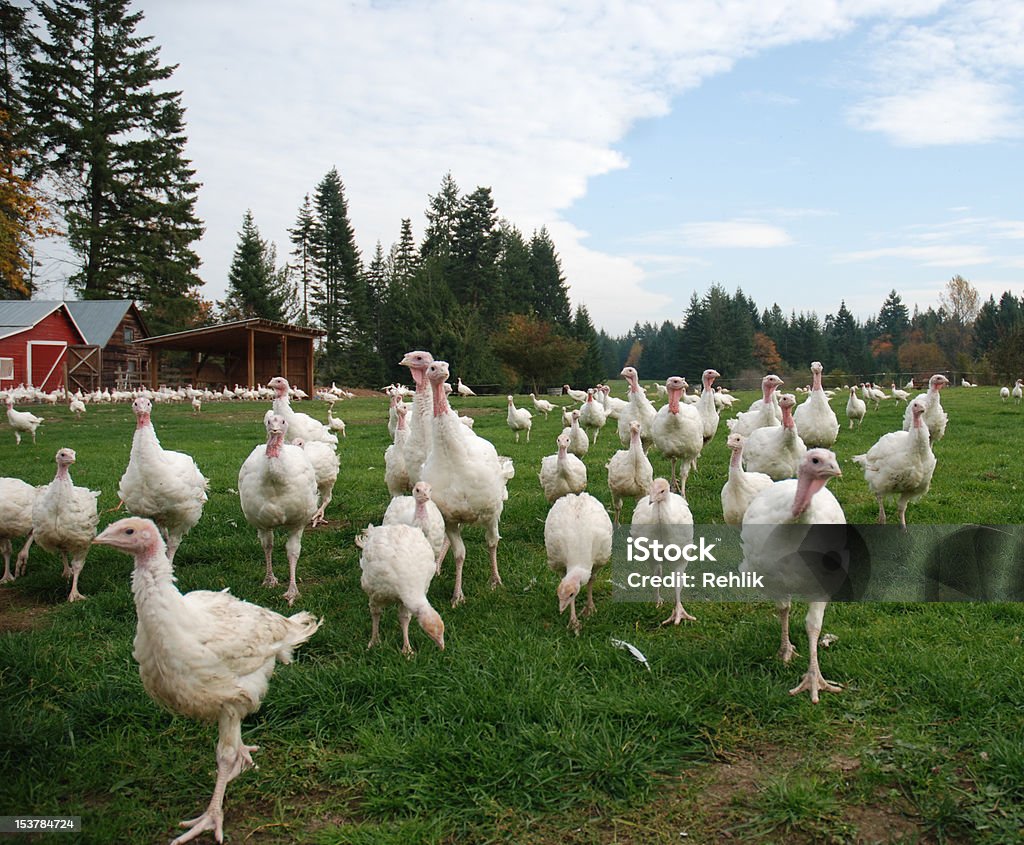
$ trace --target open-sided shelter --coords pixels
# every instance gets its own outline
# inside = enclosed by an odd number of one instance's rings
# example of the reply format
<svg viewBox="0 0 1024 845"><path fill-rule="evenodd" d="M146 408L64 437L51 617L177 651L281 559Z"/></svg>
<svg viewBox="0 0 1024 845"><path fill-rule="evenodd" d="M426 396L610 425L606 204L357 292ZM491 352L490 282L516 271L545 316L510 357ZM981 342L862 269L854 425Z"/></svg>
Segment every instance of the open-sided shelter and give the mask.
<svg viewBox="0 0 1024 845"><path fill-rule="evenodd" d="M312 395L314 388L314 341L326 333L321 330L256 318L252 318L138 340L135 345L148 349L150 356L149 370L151 386L154 390L169 379L161 378L161 353L168 351L188 352L190 356L190 372L184 377L194 385L211 387L242 385L250 387L265 383L274 376L283 375L293 385Z"/></svg>

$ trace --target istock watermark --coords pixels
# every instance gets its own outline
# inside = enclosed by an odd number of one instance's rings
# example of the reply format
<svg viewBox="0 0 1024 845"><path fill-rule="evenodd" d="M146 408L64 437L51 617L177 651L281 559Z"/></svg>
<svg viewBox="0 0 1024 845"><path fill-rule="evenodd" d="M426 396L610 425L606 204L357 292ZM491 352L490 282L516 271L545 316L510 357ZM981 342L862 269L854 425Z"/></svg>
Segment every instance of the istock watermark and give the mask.
<svg viewBox="0 0 1024 845"><path fill-rule="evenodd" d="M786 596L833 601L884 602L961 601L1024 602L1024 525L914 525L906 529L893 525L746 525L742 530L722 525L649 525L616 530L611 563L612 596L618 601L657 601L663 589L677 591L685 601L773 601Z"/></svg>

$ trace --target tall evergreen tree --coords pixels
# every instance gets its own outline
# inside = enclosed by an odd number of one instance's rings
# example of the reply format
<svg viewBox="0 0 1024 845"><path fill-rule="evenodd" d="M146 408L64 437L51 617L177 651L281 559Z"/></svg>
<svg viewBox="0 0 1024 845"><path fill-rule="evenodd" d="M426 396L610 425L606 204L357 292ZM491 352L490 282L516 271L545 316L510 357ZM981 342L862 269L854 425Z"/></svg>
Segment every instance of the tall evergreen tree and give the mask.
<svg viewBox="0 0 1024 845"><path fill-rule="evenodd" d="M891 343L898 349L910 327L909 312L901 297L895 290L891 290L880 310L876 321L879 334L885 334L889 335Z"/></svg>
<svg viewBox="0 0 1024 845"><path fill-rule="evenodd" d="M573 384L587 387L595 385L603 380L605 372L603 357L602 343L593 325L587 307L581 304L577 307L573 320L571 336L584 345L584 351L578 367L574 371L571 378Z"/></svg>
<svg viewBox="0 0 1024 845"><path fill-rule="evenodd" d="M556 248L545 226L538 230L530 240L531 272L533 278L534 310L540 319L550 322L566 330L570 328L572 314L568 296L568 291Z"/></svg>
<svg viewBox="0 0 1024 845"><path fill-rule="evenodd" d="M520 231L508 221L501 221L497 233L499 249L497 262L500 288L503 290L505 307L509 313L530 313L533 309L534 294L529 247Z"/></svg>
<svg viewBox="0 0 1024 845"><path fill-rule="evenodd" d="M311 324L310 306L311 294L314 283L314 272L313 253L317 236L317 222L309 194L307 193L298 214L295 226L288 230L293 248L291 254L294 260L292 266L296 276L295 280L298 303L298 311L297 320L300 325L307 326Z"/></svg>
<svg viewBox="0 0 1024 845"><path fill-rule="evenodd" d="M195 273L200 261L191 246L203 232L194 210L198 185L184 151L186 141L181 92L166 89L175 67L161 65L151 37L135 34L143 13L129 13L130 0L38 0L37 5L47 36L36 40L35 56L26 63L28 80L26 102L47 175L51 176L66 224L69 244L80 263L71 280L85 298L127 297L141 300L154 330L185 326L194 316L196 297L187 295L203 283Z"/></svg>
<svg viewBox="0 0 1024 845"><path fill-rule="evenodd" d="M380 357L373 343L373 320L370 294L348 213L343 183L335 167L331 169L316 187L314 202L318 218L313 253L316 285L313 291L312 311L317 324L326 331L321 358L322 376L327 380L336 380L355 385L378 384L382 374Z"/></svg>
<svg viewBox="0 0 1024 845"><path fill-rule="evenodd" d="M449 256L454 238L460 204L460 194L459 189L450 171L443 178L437 195L428 196L428 208L425 213L428 223L420 249L422 258L438 258L445 261Z"/></svg>
<svg viewBox="0 0 1024 845"><path fill-rule="evenodd" d="M478 187L460 202L450 249L450 263L446 276L453 293L459 301L481 315L487 321L492 321L505 312L503 291L498 288L497 258L501 244L497 232L497 214L489 188Z"/></svg>
<svg viewBox="0 0 1024 845"><path fill-rule="evenodd" d="M364 277L370 305L372 348L379 357L383 349L383 322L385 311L385 302L388 285L388 260L383 250L381 242L377 240L374 255L366 269Z"/></svg>
<svg viewBox="0 0 1024 845"><path fill-rule="evenodd" d="M238 244L235 250L228 277L227 297L219 305L223 317L231 321L255 317L282 322L291 320L295 306L293 287L288 284L286 268L277 269L276 264L276 247L262 238L254 221L251 210L247 210L244 216Z"/></svg>
<svg viewBox="0 0 1024 845"><path fill-rule="evenodd" d="M392 246L390 253L390 271L389 285L398 280L404 284L413 277L420 265L420 261L412 231L411 220L407 218L402 218L399 241Z"/></svg>

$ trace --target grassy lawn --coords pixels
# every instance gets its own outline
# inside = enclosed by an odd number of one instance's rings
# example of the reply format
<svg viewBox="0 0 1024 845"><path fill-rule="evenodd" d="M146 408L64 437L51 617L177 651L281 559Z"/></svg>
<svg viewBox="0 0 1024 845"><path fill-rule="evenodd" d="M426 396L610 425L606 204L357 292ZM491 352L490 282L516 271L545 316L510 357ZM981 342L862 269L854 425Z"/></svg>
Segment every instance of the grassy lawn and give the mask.
<svg viewBox="0 0 1024 845"><path fill-rule="evenodd" d="M336 408L348 427L329 525L306 533L299 568L301 596L295 604L326 619L292 666L279 667L261 710L242 724L244 741L260 746L259 769L244 773L227 788L225 831L228 841L337 843L888 842L1019 842L1024 834L1024 606L944 604L832 605L824 625L839 641L822 652L823 673L847 688L817 704L787 695L807 664L801 605L792 637L801 655L787 668L774 660L779 628L771 604L688 605L699 621L662 629L666 608L613 602L607 576L595 588L598 611L574 638L557 612L556 577L546 566L542 530L547 508L536 476L542 456L553 453L561 419L535 416L531 443L513 444L502 395L455 402L517 467L502 522L499 562L505 586L491 592L482 529L467 528L466 605L449 608L454 569L450 557L430 592L445 621L447 649L441 654L414 624L411 636L417 655L405 660L395 612L383 615L381 647L367 652L370 625L353 537L368 522L379 522L389 497L383 479L387 402L383 397L348 400ZM216 728L170 715L146 697L131 652L135 615L130 588L131 559L105 547L93 548L79 584L88 601L68 605L58 558L33 548L26 577L0 587L0 814L81 815L84 842L167 842L177 822L201 813L214 783ZM177 552L180 589L220 589L286 613L281 588L263 588L261 547L239 510L237 468L263 436L264 403L207 404L197 418L187 406L156 406L152 419L164 447L189 452L212 482L205 515ZM944 392L950 421L929 495L907 511L910 523L1024 522L1024 411L999 401L996 387ZM45 408L37 443L16 447L11 429L0 425L0 472L40 484L52 479L57 448L76 449L75 484L101 490L100 510L114 509L135 423L129 406L91 407L79 422L63 408ZM851 523L873 523L878 509L851 457L901 425L902 411L884 405L852 433L845 427L845 396L832 402L844 425L835 448L845 474L830 484ZM687 486L696 522L722 522L719 494L728 466L724 422ZM591 492L610 506L604 466L619 442L607 427L587 457ZM626 639L647 654L651 672L610 644L611 637ZM326 419L326 405L308 402L299 409ZM279 576L286 572L282 539L274 556ZM668 461L653 455L656 473L668 473Z"/></svg>

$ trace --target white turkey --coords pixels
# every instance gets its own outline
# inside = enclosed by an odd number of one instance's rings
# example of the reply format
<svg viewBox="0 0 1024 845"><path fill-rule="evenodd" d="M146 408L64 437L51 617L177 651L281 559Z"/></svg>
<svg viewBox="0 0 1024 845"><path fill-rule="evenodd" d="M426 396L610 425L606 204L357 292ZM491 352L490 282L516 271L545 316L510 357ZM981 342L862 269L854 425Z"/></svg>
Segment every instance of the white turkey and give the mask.
<svg viewBox="0 0 1024 845"><path fill-rule="evenodd" d="M639 421L634 420L630 425L630 444L628 449L617 451L606 465L609 489L611 493L615 515L615 526L620 524L622 506L625 497L639 498L647 494L653 479L653 467L643 449L640 432L641 428Z"/></svg>
<svg viewBox="0 0 1024 845"><path fill-rule="evenodd" d="M574 389L567 384L564 384L563 389L564 393L570 396L575 401L582 404L586 399L586 395L585 391Z"/></svg>
<svg viewBox="0 0 1024 845"><path fill-rule="evenodd" d="M833 452L819 448L807 450L797 478L775 482L756 496L744 515L741 537L744 557L739 569L762 577L766 590L776 596L781 630L781 642L778 657L787 664L796 653L789 637L789 620L792 596L807 596L810 600L805 625L808 638L809 667L798 686L790 690L791 696L807 690L813 703L818 703L820 691L839 692L843 688L824 679L818 664L818 642L827 601L822 598L822 586L815 568L807 565L799 552L800 542L806 535L805 531L779 533L775 528L780 525L797 524L810 527L831 524L846 524L843 508L825 486L830 478L843 475Z"/></svg>
<svg viewBox="0 0 1024 845"><path fill-rule="evenodd" d="M379 643L379 621L383 609L392 604L398 604L398 616L403 636L402 653L410 657L414 652L410 644L408 629L411 618L415 616L421 627L440 649L444 650L444 623L427 598L427 592L435 571L434 553L428 540L418 528L400 522L378 526L368 526L356 539L356 544L360 549L361 586L368 597L372 623L372 630L368 649Z"/></svg>
<svg viewBox="0 0 1024 845"><path fill-rule="evenodd" d="M941 374L936 374L930 377L928 393L918 395L915 399L919 399L923 401L925 408L923 422L927 426L932 443L943 438L946 429L948 417L941 405L940 394L941 390L949 384L948 378ZM903 430L908 432L912 426L913 416L909 405L904 415Z"/></svg>
<svg viewBox="0 0 1024 845"><path fill-rule="evenodd" d="M347 437L346 432L346 426L343 420L340 419L333 416L333 408L329 407L327 414L327 426L331 431L340 433L343 438ZM322 443L326 441L318 441ZM314 441L306 441L309 442L316 442Z"/></svg>
<svg viewBox="0 0 1024 845"><path fill-rule="evenodd" d="M155 525L149 520L128 517L110 525L94 540L135 557L132 587L138 620L133 649L143 686L151 698L174 713L205 722L218 722L217 777L212 797L203 815L180 824L189 829L171 844L188 842L204 831L212 831L219 843L223 838L223 798L228 783L253 764L252 754L259 747L242 744L241 719L259 709L277 662L291 663L293 649L306 642L322 623L306 611L287 617L231 596L226 590L218 592L202 590L181 594L174 583L173 568L164 551L164 543Z"/></svg>
<svg viewBox="0 0 1024 845"><path fill-rule="evenodd" d="M589 450L590 442L587 433L582 429L580 424L581 418L581 410L573 410L570 414L569 426L563 429L562 434L568 436L569 440L569 452L577 457L582 458L586 456Z"/></svg>
<svg viewBox="0 0 1024 845"><path fill-rule="evenodd" d="M734 397L725 392L723 388L720 387L715 390L714 400L716 408L719 412L725 409L731 409L733 406L735 401Z"/></svg>
<svg viewBox="0 0 1024 845"><path fill-rule="evenodd" d="M812 385L806 399L792 412L803 442L809 447L831 448L838 436L840 424L836 415L830 405L822 386L823 365L816 361L811 363Z"/></svg>
<svg viewBox="0 0 1024 845"><path fill-rule="evenodd" d="M630 423L635 420L641 424L641 438L646 448L651 442L651 430L657 412L639 383L637 371L632 367L624 367L620 374L629 383L628 402L627 406L620 411L617 422L617 430L620 441L624 446L630 443Z"/></svg>
<svg viewBox="0 0 1024 845"><path fill-rule="evenodd" d="M288 425L288 438L300 438L306 441L311 441L315 440L324 441L336 446L338 442L337 436L326 426L318 420L304 413L294 411L291 406L289 397L290 387L289 383L284 377L278 376L269 380L267 384L274 392L275 396L272 405L272 409L265 414L264 423L273 414L279 415L285 419Z"/></svg>
<svg viewBox="0 0 1024 845"><path fill-rule="evenodd" d="M32 545L33 511L37 488L18 478L5 477L0 479L0 552L4 560L4 569L0 583L10 582L23 573L23 564L27 562L28 551ZM10 562L13 550L12 540L22 537L26 538L22 553L18 557L19 564L12 573Z"/></svg>
<svg viewBox="0 0 1024 845"><path fill-rule="evenodd" d="M433 499L445 519L446 531L455 559L455 583L452 600L453 606L463 603L462 574L466 551L461 535L463 524L481 523L484 527L491 567L491 588L501 584L497 560L497 549L500 538L499 523L507 495L506 484L511 475L510 461L500 459L493 445L460 423L458 417L448 404L444 389L449 370L446 361L435 361L426 369L426 377L433 389L433 422L430 452L422 470L422 479L431 485Z"/></svg>
<svg viewBox="0 0 1024 845"><path fill-rule="evenodd" d="M476 394L473 390L463 383L460 376L457 380L457 391L458 395L463 397L476 396Z"/></svg>
<svg viewBox="0 0 1024 845"><path fill-rule="evenodd" d="M1005 404L1010 397L1010 388L1005 386L1000 388L1000 397L1002 402Z"/></svg>
<svg viewBox="0 0 1024 845"><path fill-rule="evenodd" d="M545 399L537 397L534 393L529 393L530 397L537 412L543 414L546 420L550 412L554 410L556 406L551 402Z"/></svg>
<svg viewBox="0 0 1024 845"><path fill-rule="evenodd" d="M300 447L284 442L289 425L284 417L274 414L266 422L267 444L255 447L240 468L238 482L241 508L246 519L256 530L265 555L266 573L263 586L274 586L279 584L271 566L275 528L287 531L286 551L289 567L289 585L284 597L291 606L298 594L296 572L303 532L317 510L317 494L316 473L309 459Z"/></svg>
<svg viewBox="0 0 1024 845"><path fill-rule="evenodd" d="M13 406L15 401L9 394L6 398L7 414L8 421L14 431L17 446L21 444L21 434L31 434L32 442L36 443L36 430L45 420L29 412L17 411Z"/></svg>
<svg viewBox="0 0 1024 845"><path fill-rule="evenodd" d="M69 405L69 411L75 414L76 419L81 419L81 414L86 412L86 405L82 399L78 396L71 398Z"/></svg>
<svg viewBox="0 0 1024 845"><path fill-rule="evenodd" d="M557 590L560 614L570 608L569 629L578 634L581 626L577 616L575 600L582 586L587 586L587 601L581 615L588 616L596 611L593 599L595 572L609 561L612 549L613 527L605 509L598 500L585 493L569 494L560 498L553 504L546 517L544 532L546 554L549 567L557 574L563 575Z"/></svg>
<svg viewBox="0 0 1024 845"><path fill-rule="evenodd" d="M1011 392L1014 399L1015 404L1021 404L1024 393L1024 381L1017 379Z"/></svg>
<svg viewBox="0 0 1024 845"><path fill-rule="evenodd" d="M703 441L705 445L712 440L717 431L720 419L718 407L716 400L716 393L713 387L713 381L721 376L717 370L708 368L702 373L702 390L696 407L703 424Z"/></svg>
<svg viewBox="0 0 1024 845"><path fill-rule="evenodd" d="M755 429L747 439L743 451L745 467L748 471L765 473L775 481L795 477L807 448L799 433L792 411L796 403L794 394L784 394L779 397L779 402L783 415L782 426Z"/></svg>
<svg viewBox="0 0 1024 845"><path fill-rule="evenodd" d="M76 451L65 447L56 452L57 471L53 481L38 491L33 505L32 534L34 542L44 550L61 555L64 576L73 578L68 601L75 601L85 598L78 590L78 581L99 521L97 503L100 492L73 485L69 470L76 460ZM23 571L28 552L28 543L19 554L16 566L18 571Z"/></svg>
<svg viewBox="0 0 1024 845"><path fill-rule="evenodd" d="M693 516L684 497L671 491L669 481L663 478L655 478L651 485L648 494L638 501L633 514L630 533L633 538L642 537L668 545L673 544L682 548L693 541ZM675 593L675 604L672 614L661 624L679 625L683 620L696 621L694 617L685 610L681 601L681 583L677 582ZM681 560L675 567L678 572L685 572L686 560ZM660 590L657 598L660 605Z"/></svg>
<svg viewBox="0 0 1024 845"><path fill-rule="evenodd" d="M679 376L672 376L666 382L669 403L657 411L650 430L651 438L655 448L671 461L670 484L675 487L685 496L686 484L689 473L704 445L704 423L696 407L681 403L680 399L685 381ZM680 466L678 484L676 480L677 462Z"/></svg>
<svg viewBox="0 0 1024 845"><path fill-rule="evenodd" d="M431 353L424 351L413 351L405 354L400 364L409 368L415 384L411 415L407 420L409 429L404 448L405 464L411 485L422 479L422 469L431 448L433 420L433 389L425 374L433 359Z"/></svg>
<svg viewBox="0 0 1024 845"><path fill-rule="evenodd" d="M385 466L385 482L392 497L401 496L412 487L406 465L406 455L405 448L409 431L406 421L408 413L408 406L399 399L395 407L396 413L396 426L393 436L393 443L387 447L384 454Z"/></svg>
<svg viewBox="0 0 1024 845"><path fill-rule="evenodd" d="M436 504L432 501L430 484L421 480L413 487L411 496L399 496L392 499L386 510L382 521L383 525L398 524L407 524L419 529L427 539L433 551L436 571L439 575L443 555L447 548L444 519Z"/></svg>
<svg viewBox="0 0 1024 845"><path fill-rule="evenodd" d="M909 393L905 390L897 388L894 381L891 385L890 393L893 399L895 399L897 403L902 402L906 404L909 402Z"/></svg>
<svg viewBox="0 0 1024 845"><path fill-rule="evenodd" d="M579 410L579 422L586 432L592 436L592 440L596 444L600 431L607 422L607 413L603 404L595 398L595 390L591 387L587 392L587 399Z"/></svg>
<svg viewBox="0 0 1024 845"><path fill-rule="evenodd" d="M913 390L915 387L914 379L911 377L904 386L906 390Z"/></svg>
<svg viewBox="0 0 1024 845"><path fill-rule="evenodd" d="M610 396L610 385L598 385L598 393L607 413L607 417L610 419L618 420L623 410L627 408L629 403L623 400Z"/></svg>
<svg viewBox="0 0 1024 845"><path fill-rule="evenodd" d="M557 439L558 453L543 458L539 475L540 483L546 499L550 504L566 494L583 492L587 484L587 470L585 464L576 456L569 452L569 437L564 431Z"/></svg>
<svg viewBox="0 0 1024 845"><path fill-rule="evenodd" d="M333 497L333 490L336 483L340 468L340 462L337 452L331 444L321 441L305 441L300 438L296 438L291 442L302 449L314 469L320 504L310 520L310 528L329 523L324 514Z"/></svg>
<svg viewBox="0 0 1024 845"><path fill-rule="evenodd" d="M741 434L746 437L758 428L779 426L781 422L781 415L776 417L773 396L778 387L784 384L783 380L774 374L767 374L762 380L762 399L754 401L748 410L740 413L733 419L726 421L730 432Z"/></svg>
<svg viewBox="0 0 1024 845"><path fill-rule="evenodd" d="M896 431L882 436L865 454L853 456L852 460L862 467L868 487L878 500L879 506L878 522L884 524L886 520L884 505L886 495L895 495L898 499L898 513L901 526L906 526L905 514L908 503L920 498L928 491L936 465L927 428L924 424L925 404L922 399L916 399L909 405L913 421L910 431Z"/></svg>
<svg viewBox="0 0 1024 845"><path fill-rule="evenodd" d="M849 427L852 431L855 421L858 425L862 424L866 411L867 406L864 400L857 396L857 387L852 385L849 389L849 397L846 408L846 413L850 423Z"/></svg>
<svg viewBox="0 0 1024 845"><path fill-rule="evenodd" d="M723 486L721 493L721 500L725 522L736 527L742 525L744 515L751 501L763 490L772 485L773 481L771 477L763 473L745 471L742 466L743 451L746 437L732 432L727 439L727 445L731 452L728 480Z"/></svg>
<svg viewBox="0 0 1024 845"><path fill-rule="evenodd" d="M144 397L137 397L131 405L137 420L128 464L119 484L118 495L133 515L152 519L161 530L167 544L167 554L172 563L182 539L200 520L206 502L209 482L201 473L193 458L187 454L162 448L152 423L152 402Z"/></svg>
<svg viewBox="0 0 1024 845"><path fill-rule="evenodd" d="M507 421L508 425L515 435L515 442L519 443L520 432L526 431L526 442L529 443L532 424L532 415L526 408L517 408L514 403L514 397L511 395L507 395Z"/></svg>

